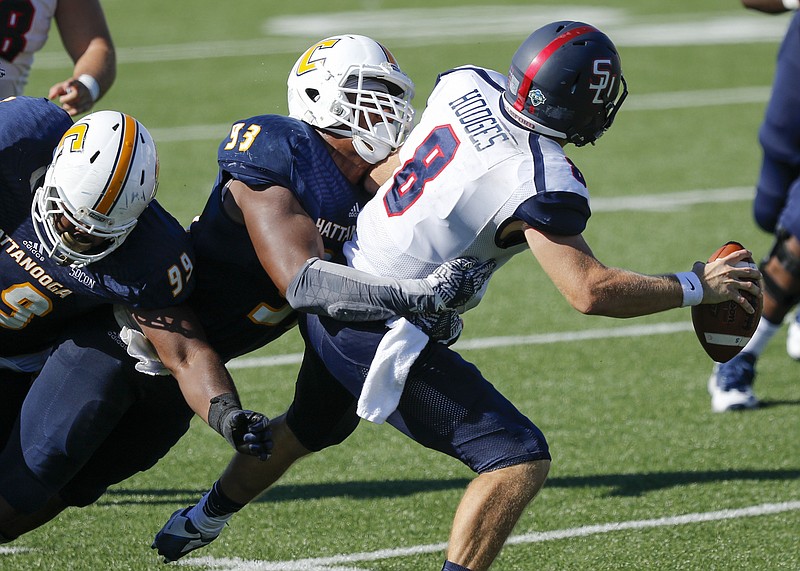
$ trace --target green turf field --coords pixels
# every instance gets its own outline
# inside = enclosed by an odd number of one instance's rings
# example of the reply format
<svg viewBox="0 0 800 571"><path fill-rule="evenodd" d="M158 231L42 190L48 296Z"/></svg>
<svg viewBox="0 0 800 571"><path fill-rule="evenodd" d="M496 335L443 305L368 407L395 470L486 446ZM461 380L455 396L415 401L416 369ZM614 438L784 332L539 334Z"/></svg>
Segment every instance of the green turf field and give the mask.
<svg viewBox="0 0 800 571"><path fill-rule="evenodd" d="M294 59L312 42L337 32L367 33L386 44L417 83L420 111L438 72L467 62L506 71L512 53L531 30L553 19L584 19L603 28L618 44L631 94L611 131L595 146L569 152L589 182L594 213L585 236L602 262L650 273L686 270L731 238L746 244L759 259L772 241L755 227L750 212L751 189L760 167L757 131L768 95L777 47L789 18L748 12L735 0L633 0L549 2L406 1L400 9L379 0L292 3L194 0L103 0L120 59L117 82L97 108L116 108L134 114L152 131L162 157L159 199L185 224L200 211L216 174L215 149L233 121L260 113L286 113L285 80ZM800 365L786 357L781 332L761 359L756 391L765 406L748 413L714 415L705 386L711 365L691 330L688 308L630 321L582 316L570 308L526 253L499 271L482 305L465 316L465 332L456 347L543 429L551 445L553 464L548 483L518 524L494 571L586 570L800 570ZM439 571L453 511L472 473L456 461L419 447L389 427L364 423L345 444L300 462L281 483L236 517L217 542L187 559L190 569L305 571ZM52 523L0 549L0 570L136 570L164 568L149 546L153 535L176 508L192 503L213 482L230 457L225 442L199 421L158 466L117 486L91 508L68 511ZM245 403L270 415L281 413L291 400L300 336L293 331L273 345L231 365ZM55 33L35 63L27 95L40 95L68 74L69 65Z"/></svg>

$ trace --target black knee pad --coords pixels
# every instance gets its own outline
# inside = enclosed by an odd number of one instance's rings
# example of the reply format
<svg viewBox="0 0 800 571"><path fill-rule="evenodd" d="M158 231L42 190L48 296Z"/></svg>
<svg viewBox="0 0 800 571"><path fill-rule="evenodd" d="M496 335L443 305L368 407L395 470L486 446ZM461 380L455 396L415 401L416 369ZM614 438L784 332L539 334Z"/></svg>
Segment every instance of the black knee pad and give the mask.
<svg viewBox="0 0 800 571"><path fill-rule="evenodd" d="M800 300L800 291L793 293L788 291L776 283L766 270L767 262L774 257L781 265L792 277L800 282L800 258L788 250L786 246L786 242L789 238L790 234L784 230L779 230L776 235L776 239L770 252L761 262L759 269L761 270L765 289L767 293L782 305L789 307L796 305Z"/></svg>

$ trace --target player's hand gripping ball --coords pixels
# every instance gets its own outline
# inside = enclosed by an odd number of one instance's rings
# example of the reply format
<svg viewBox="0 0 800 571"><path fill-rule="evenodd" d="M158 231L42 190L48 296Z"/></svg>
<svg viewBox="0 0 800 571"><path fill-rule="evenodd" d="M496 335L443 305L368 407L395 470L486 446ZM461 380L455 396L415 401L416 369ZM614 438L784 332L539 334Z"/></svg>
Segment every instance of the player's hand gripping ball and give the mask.
<svg viewBox="0 0 800 571"><path fill-rule="evenodd" d="M728 301L717 304L703 304L692 307L692 321L695 332L705 352L716 362L726 362L738 354L751 338L755 331L762 313L762 299L747 292L741 292L756 310L754 314L749 314L734 301ZM709 262L728 255L744 248L740 243L732 241L722 246L709 258ZM738 264L755 266L752 257L747 257Z"/></svg>

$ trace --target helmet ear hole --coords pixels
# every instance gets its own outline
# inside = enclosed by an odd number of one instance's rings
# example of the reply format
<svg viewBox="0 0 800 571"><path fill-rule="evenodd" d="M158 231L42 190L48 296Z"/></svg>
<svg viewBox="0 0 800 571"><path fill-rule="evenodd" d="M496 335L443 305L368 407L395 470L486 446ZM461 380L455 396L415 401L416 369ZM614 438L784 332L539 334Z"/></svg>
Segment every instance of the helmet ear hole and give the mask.
<svg viewBox="0 0 800 571"><path fill-rule="evenodd" d="M306 96L312 101L314 102L318 102L320 98L320 93L318 90L311 88L307 88L305 91Z"/></svg>

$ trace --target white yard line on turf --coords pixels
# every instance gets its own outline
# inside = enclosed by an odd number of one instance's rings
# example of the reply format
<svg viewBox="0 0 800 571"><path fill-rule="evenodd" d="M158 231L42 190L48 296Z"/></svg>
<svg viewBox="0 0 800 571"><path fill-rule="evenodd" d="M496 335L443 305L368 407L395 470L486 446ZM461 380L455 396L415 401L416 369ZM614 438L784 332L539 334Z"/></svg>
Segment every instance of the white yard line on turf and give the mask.
<svg viewBox="0 0 800 571"><path fill-rule="evenodd" d="M697 90L631 95L626 101L624 111L654 111L742 104L761 104L767 102L770 92L770 86L740 87L719 89ZM153 128L149 129L156 143L180 142L198 140L221 140L230 129L230 124L224 124Z"/></svg>
<svg viewBox="0 0 800 571"><path fill-rule="evenodd" d="M508 336L490 337L458 341L454 347L460 351L523 345L536 345L596 339L602 339L626 337L636 337L646 335L660 335L692 331L692 325L688 322L679 322L648 325L638 325L621 327L519 336ZM242 357L234 359L227 364L229 369L241 369L276 366L291 364L299 364L302 360L302 353L296 353L267 357Z"/></svg>
<svg viewBox="0 0 800 571"><path fill-rule="evenodd" d="M778 503L764 504L736 509L694 513L643 520L625 521L540 532L534 532L510 537L506 544L518 545L589 536L627 530L637 530L743 518L770 515L800 510L800 501L790 501ZM447 543L432 544L323 557L274 562L233 558L220 558L208 557L192 558L181 561L182 565L207 567L216 571L370 571L365 567L351 567L346 564L375 561L398 557L404 557L430 553L443 552Z"/></svg>
<svg viewBox="0 0 800 571"><path fill-rule="evenodd" d="M299 53L313 41L338 33L343 29L377 38L392 48L466 44L494 41L516 42L536 28L549 22L569 18L593 23L611 36L618 47L649 47L739 44L759 42L778 44L786 31L789 15L768 18L742 10L728 12L638 15L623 9L564 5L488 6L433 7L422 9L365 10L280 16L265 20L261 26L264 37L239 40L217 40L157 45L115 46L118 65L237 57L268 57L272 55ZM63 50L48 50L36 55L36 69L52 69L71 68L71 63Z"/></svg>
<svg viewBox="0 0 800 571"><path fill-rule="evenodd" d="M0 546L0 555L10 555L23 553L33 551L31 548L21 547L6 547Z"/></svg>

